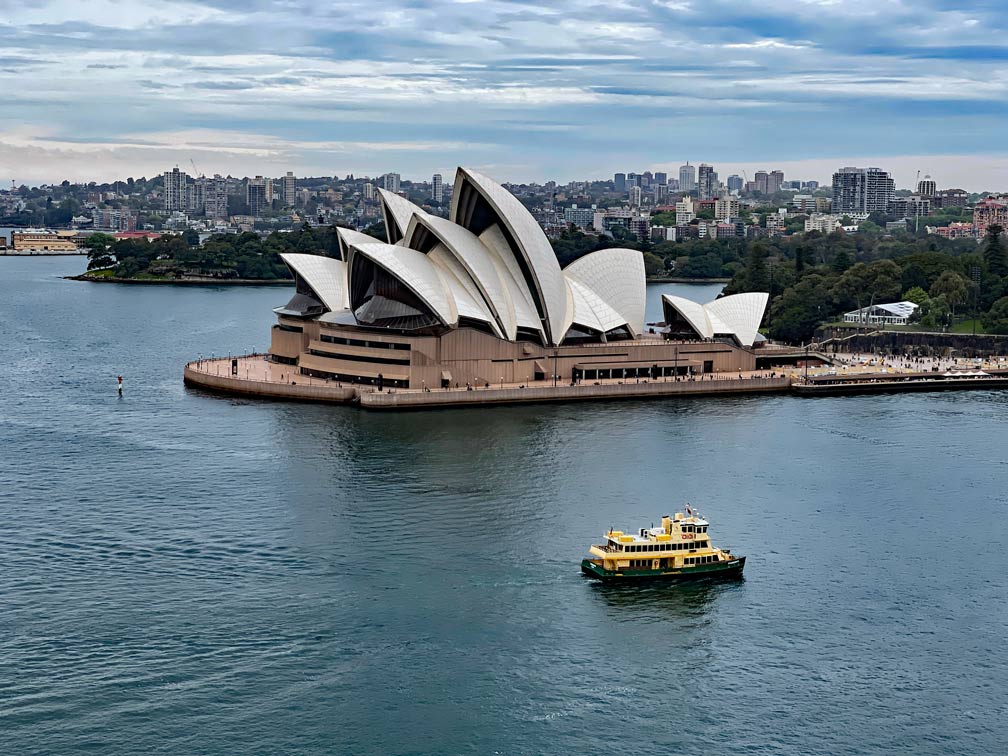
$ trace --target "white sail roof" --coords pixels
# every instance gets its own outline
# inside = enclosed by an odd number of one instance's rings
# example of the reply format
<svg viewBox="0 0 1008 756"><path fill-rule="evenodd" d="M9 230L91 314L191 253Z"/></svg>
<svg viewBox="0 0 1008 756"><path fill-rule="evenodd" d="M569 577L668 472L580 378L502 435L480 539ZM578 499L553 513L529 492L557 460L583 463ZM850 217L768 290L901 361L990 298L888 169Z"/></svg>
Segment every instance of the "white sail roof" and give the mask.
<svg viewBox="0 0 1008 756"><path fill-rule="evenodd" d="M349 308L346 266L343 261L321 255L289 253L280 255L281 259L303 280L321 302L332 312Z"/></svg>
<svg viewBox="0 0 1008 756"><path fill-rule="evenodd" d="M469 230L444 218L427 214L414 214L406 240L411 239L413 230L419 225L427 229L453 254L468 273L497 322L499 328L510 339L514 339L516 330L513 304L509 302L504 284L493 261L491 251Z"/></svg>
<svg viewBox="0 0 1008 756"><path fill-rule="evenodd" d="M613 329L627 324L626 319L606 303L597 293L574 278L567 278L567 284L570 290L573 309L571 320L572 324L583 326L600 333L605 333Z"/></svg>
<svg viewBox="0 0 1008 756"><path fill-rule="evenodd" d="M344 260L348 260L348 245L358 243L371 243L379 240L365 233L351 229L342 227L337 227L337 236L339 240L340 250Z"/></svg>
<svg viewBox="0 0 1008 756"><path fill-rule="evenodd" d="M475 171L459 168L456 180L456 189L453 195L451 220L458 223L458 202L462 183L467 182L477 190L495 212L498 223L507 229L523 257L535 287L533 294L537 298L548 329L547 335L553 344L559 343L563 336L562 330L566 308L567 288L555 254L544 232L523 204L504 188L487 177Z"/></svg>
<svg viewBox="0 0 1008 756"><path fill-rule="evenodd" d="M406 199L398 195L383 189L377 189L382 208L388 242L394 244L405 236L411 218L414 213L424 214L423 210Z"/></svg>
<svg viewBox="0 0 1008 756"><path fill-rule="evenodd" d="M700 304L686 298L668 294L662 294L663 305L673 308L686 320L698 335L703 338L712 338L716 336L731 336L743 346L751 346L755 341L769 297L768 293L743 293L720 298L706 304Z"/></svg>
<svg viewBox="0 0 1008 756"><path fill-rule="evenodd" d="M646 284L645 272L642 253L636 250L621 248L609 248L590 253L569 264L563 271L566 278L576 280L591 290L622 317L624 324L628 325L635 335L641 334L644 328Z"/></svg>
<svg viewBox="0 0 1008 756"><path fill-rule="evenodd" d="M388 235L388 243L378 241L366 234L341 227L337 231L344 262L307 255L284 255L290 266L330 310L347 310L356 254L361 254L401 281L448 327L457 327L460 317L486 323L494 334L503 339L533 338L547 345L561 344L571 326L603 334L624 326L636 337L644 330L645 278L642 253L626 249L607 249L588 254L561 270L548 239L522 203L501 186L480 173L460 168L457 173L450 220L428 214L399 195L377 190ZM706 335L725 331L724 321L748 323L746 307L695 311L685 300L680 306L695 321L697 333ZM396 318L396 302L376 302L371 308L391 308L387 317ZM409 312L409 302L401 302L403 317ZM739 327L745 337L748 327Z"/></svg>
<svg viewBox="0 0 1008 756"><path fill-rule="evenodd" d="M437 266L424 254L404 246L377 242L351 245L351 272L353 255L361 254L391 273L417 295L424 303L445 325L454 326L458 324L458 312L455 298Z"/></svg>

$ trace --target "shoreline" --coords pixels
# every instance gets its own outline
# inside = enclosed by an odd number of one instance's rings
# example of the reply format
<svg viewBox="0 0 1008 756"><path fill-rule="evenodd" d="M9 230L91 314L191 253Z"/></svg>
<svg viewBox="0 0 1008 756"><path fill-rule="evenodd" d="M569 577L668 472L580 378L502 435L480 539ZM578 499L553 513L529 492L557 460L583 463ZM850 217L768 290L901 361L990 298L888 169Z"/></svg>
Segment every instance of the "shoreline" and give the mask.
<svg viewBox="0 0 1008 756"><path fill-rule="evenodd" d="M698 379L675 381L660 380L628 381L549 385L548 381L519 385L506 384L470 389L393 389L381 391L370 385L335 382L297 373L297 367L273 362L263 373L252 366L267 357L263 354L197 360L186 364L182 373L185 386L210 393L256 399L350 405L367 410L399 411L584 401L754 395L784 395L796 398L828 397L939 391L1008 390L1008 371L997 371L984 377L961 376L947 377L931 373L867 374L834 377L806 382L793 375L779 374L773 377L762 375L709 374Z"/></svg>
<svg viewBox="0 0 1008 756"><path fill-rule="evenodd" d="M272 280L260 279L137 279L131 278L91 276L85 273L73 276L63 276L64 280L70 280L94 283L150 285L199 286L273 286L282 285L289 286L293 283L293 279L276 279Z"/></svg>

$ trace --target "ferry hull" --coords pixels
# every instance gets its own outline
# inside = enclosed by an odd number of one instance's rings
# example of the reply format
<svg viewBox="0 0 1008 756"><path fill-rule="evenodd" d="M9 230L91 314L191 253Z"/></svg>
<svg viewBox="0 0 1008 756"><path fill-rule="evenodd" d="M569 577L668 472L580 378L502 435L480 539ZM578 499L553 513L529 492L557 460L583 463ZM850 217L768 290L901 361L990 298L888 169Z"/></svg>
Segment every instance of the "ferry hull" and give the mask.
<svg viewBox="0 0 1008 756"><path fill-rule="evenodd" d="M701 565L676 569L660 569L656 570L640 569L607 570L600 563L590 559L584 559L581 564L582 572L592 578L607 582L630 582L660 580L675 582L706 579L737 579L742 577L746 557L742 556L726 562Z"/></svg>

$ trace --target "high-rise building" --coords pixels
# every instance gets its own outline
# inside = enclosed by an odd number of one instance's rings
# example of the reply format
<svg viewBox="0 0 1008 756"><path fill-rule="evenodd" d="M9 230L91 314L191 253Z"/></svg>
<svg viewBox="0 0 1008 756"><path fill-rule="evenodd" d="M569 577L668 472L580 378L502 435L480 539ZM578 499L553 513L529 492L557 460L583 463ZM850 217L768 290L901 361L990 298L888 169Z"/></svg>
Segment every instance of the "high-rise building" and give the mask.
<svg viewBox="0 0 1008 756"><path fill-rule="evenodd" d="M718 188L718 177L712 166L704 163L699 166L698 171L697 186L699 199L703 200L708 199L712 199L716 196Z"/></svg>
<svg viewBox="0 0 1008 756"><path fill-rule="evenodd" d="M261 176L257 176L247 180L246 191L246 197L249 208L249 213L253 216L257 217L262 215L263 211L269 207L270 202L267 198L267 185L272 183L270 179L265 179ZM270 190L269 194L273 194Z"/></svg>
<svg viewBox="0 0 1008 756"><path fill-rule="evenodd" d="M667 172L655 172L653 179L654 184L659 185L667 185L668 181Z"/></svg>
<svg viewBox="0 0 1008 756"><path fill-rule="evenodd" d="M696 171L694 166L687 163L679 168L679 190L686 192L696 190Z"/></svg>
<svg viewBox="0 0 1008 756"><path fill-rule="evenodd" d="M187 209L187 191L188 177L186 173L180 171L177 167L164 173L164 208L166 212L181 211Z"/></svg>
<svg viewBox="0 0 1008 756"><path fill-rule="evenodd" d="M400 190L400 184L401 178L399 173L389 173L384 175L383 180L383 188L387 191L398 194Z"/></svg>
<svg viewBox="0 0 1008 756"><path fill-rule="evenodd" d="M284 207L294 207L296 203L296 178L292 172L288 171L282 180L282 203Z"/></svg>
<svg viewBox="0 0 1008 756"><path fill-rule="evenodd" d="M779 170L775 170L768 173L767 186L767 194L772 195L779 193L781 191L784 180L784 172Z"/></svg>
<svg viewBox="0 0 1008 756"><path fill-rule="evenodd" d="M681 199L675 206L676 220L676 225L683 225L688 223L695 218L695 211L692 199L688 196Z"/></svg>
<svg viewBox="0 0 1008 756"><path fill-rule="evenodd" d="M740 207L739 198L726 194L717 199L715 203L715 219L719 220L726 220L738 217Z"/></svg>
<svg viewBox="0 0 1008 756"><path fill-rule="evenodd" d="M622 193L626 191L626 178L627 178L625 173L614 173L614 188L616 192Z"/></svg>
<svg viewBox="0 0 1008 756"><path fill-rule="evenodd" d="M188 182L186 188L186 210L192 212L199 212L204 210L205 202L205 188L206 180L203 176Z"/></svg>
<svg viewBox="0 0 1008 756"><path fill-rule="evenodd" d="M867 214L875 212L886 213L895 190L894 182L888 173L877 168L865 168L845 167L833 174L833 196L832 213L837 214L846 214L850 213Z"/></svg>
<svg viewBox="0 0 1008 756"><path fill-rule="evenodd" d="M374 198L374 186L371 182L366 182L363 186L363 199L366 201L372 201Z"/></svg>
<svg viewBox="0 0 1008 756"><path fill-rule="evenodd" d="M640 186L631 186L629 190L630 206L639 207L642 203L642 190Z"/></svg>
<svg viewBox="0 0 1008 756"><path fill-rule="evenodd" d="M918 182L917 187L917 194L923 197L931 198L935 196L937 192L936 183L931 177L930 175L926 175L923 179Z"/></svg>
<svg viewBox="0 0 1008 756"><path fill-rule="evenodd" d="M727 180L727 187L730 192L737 194L741 192L744 185L744 182L742 177L736 174L731 174Z"/></svg>
<svg viewBox="0 0 1008 756"><path fill-rule="evenodd" d="M439 203L443 202L444 197L443 176L437 173L432 175L431 190L431 196L433 200Z"/></svg>
<svg viewBox="0 0 1008 756"><path fill-rule="evenodd" d="M769 175L766 171L760 170L755 173L753 181L754 185L756 191L764 195L767 193Z"/></svg>
<svg viewBox="0 0 1008 756"><path fill-rule="evenodd" d="M205 180L204 203L206 217L222 219L228 217L227 180L216 173L213 178Z"/></svg>

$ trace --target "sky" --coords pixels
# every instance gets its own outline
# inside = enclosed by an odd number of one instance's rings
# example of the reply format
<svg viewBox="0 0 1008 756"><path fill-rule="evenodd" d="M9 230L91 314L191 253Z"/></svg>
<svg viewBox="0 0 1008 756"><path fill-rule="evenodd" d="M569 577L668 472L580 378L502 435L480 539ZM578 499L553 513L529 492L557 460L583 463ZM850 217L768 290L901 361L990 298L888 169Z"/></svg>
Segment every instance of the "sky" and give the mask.
<svg viewBox="0 0 1008 756"><path fill-rule="evenodd" d="M712 163L721 175L782 168L787 179L827 180L842 165L889 169L900 188L913 188L917 173L933 175L940 187L978 191L1008 188L1008 17L1003 0L766 0L751 4L726 0L538 0L379 0L312 2L301 0L159 0L145 3L114 0L0 0L0 185L152 176L172 167L210 175L379 175L391 171L419 180L439 171L449 181L457 164L476 168L503 182L610 178L615 171L667 170L674 175L683 161Z"/></svg>

